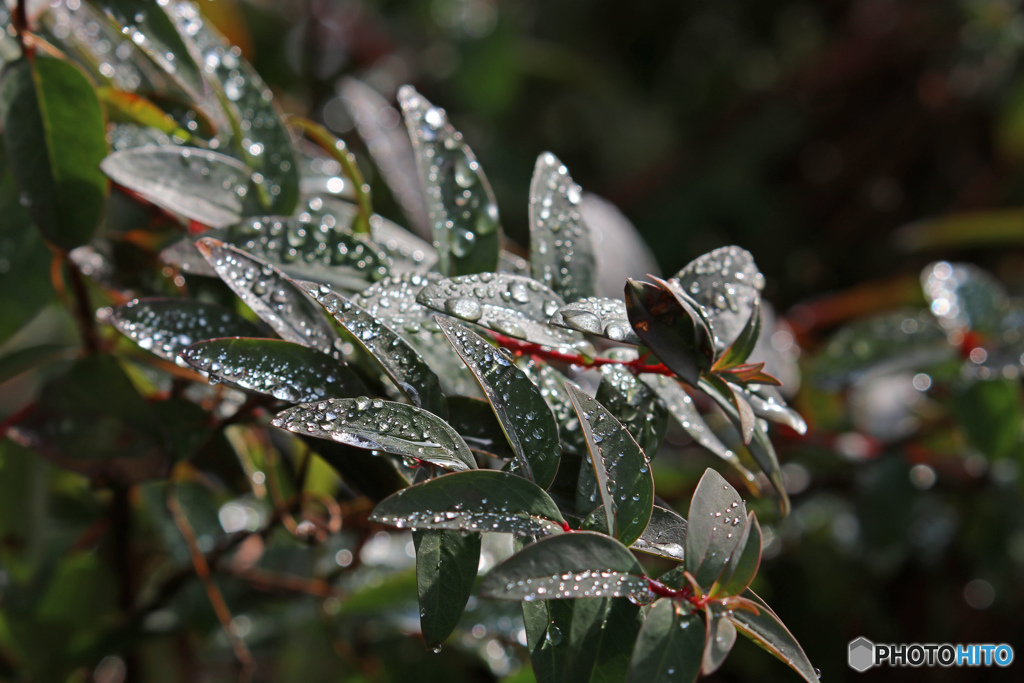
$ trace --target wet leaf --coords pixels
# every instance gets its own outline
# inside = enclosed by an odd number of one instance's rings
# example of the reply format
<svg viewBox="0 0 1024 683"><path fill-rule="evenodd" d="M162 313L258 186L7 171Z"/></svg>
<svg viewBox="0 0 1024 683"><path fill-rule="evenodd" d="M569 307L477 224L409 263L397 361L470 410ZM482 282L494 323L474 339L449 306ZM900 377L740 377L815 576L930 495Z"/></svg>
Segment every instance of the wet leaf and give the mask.
<svg viewBox="0 0 1024 683"><path fill-rule="evenodd" d="M657 600L647 615L636 641L627 679L628 683L671 683L695 681L700 671L705 638L705 630L698 614L685 611L684 607L668 599Z"/></svg>
<svg viewBox="0 0 1024 683"><path fill-rule="evenodd" d="M483 273L445 279L425 286L416 299L419 303L446 314L496 331L504 335L548 346L581 350L592 350L579 332L549 327L546 320L565 304L559 296L542 284L529 278L502 273Z"/></svg>
<svg viewBox="0 0 1024 683"><path fill-rule="evenodd" d="M687 302L685 295L662 286L628 280L625 287L625 299L630 323L637 335L659 360L690 385L696 386L702 371L709 370L714 359L714 347L711 332L696 309Z"/></svg>
<svg viewBox="0 0 1024 683"><path fill-rule="evenodd" d="M749 444L755 431L755 416L752 406L740 392L740 388L715 374L710 374L700 379L699 387L725 409L726 413L739 431L744 444Z"/></svg>
<svg viewBox="0 0 1024 683"><path fill-rule="evenodd" d="M391 328L351 301L332 291L329 286L312 283L302 283L308 293L351 335L355 342L376 360L399 389L415 404L432 413L443 417L447 415L447 405L437 376L427 365L414 348Z"/></svg>
<svg viewBox="0 0 1024 683"><path fill-rule="evenodd" d="M921 272L921 285L932 312L943 327L950 330L967 329L989 333L997 330L1008 301L1005 289L991 274L979 267L968 263L950 263L942 261L930 264Z"/></svg>
<svg viewBox="0 0 1024 683"><path fill-rule="evenodd" d="M330 355L337 354L335 343L340 338L321 312L319 306L277 268L237 248L210 238L202 238L196 242L197 248L222 279L248 307L285 340L310 346Z"/></svg>
<svg viewBox="0 0 1024 683"><path fill-rule="evenodd" d="M707 310L716 339L716 345L719 350L725 349L737 339L750 317L754 304L764 286L764 279L749 252L737 246L726 246L714 250L699 257L682 269L673 279L678 281L680 288Z"/></svg>
<svg viewBox="0 0 1024 683"><path fill-rule="evenodd" d="M89 241L99 226L106 200L109 185L97 167L107 152L106 132L103 112L93 86L79 68L70 62L36 54L31 60L23 58L5 65L0 80L0 126L3 130L7 157L27 212L36 226L49 241L66 251Z"/></svg>
<svg viewBox="0 0 1024 683"><path fill-rule="evenodd" d="M584 601L570 600L549 600L537 602L522 602L521 607L533 672L537 683L562 683L566 670L566 663L569 651L569 639L567 634L571 633L574 607Z"/></svg>
<svg viewBox="0 0 1024 683"><path fill-rule="evenodd" d="M807 430L807 425L801 415L787 405L784 399L775 387L762 385L749 385L746 389L733 385L733 389L743 397L752 408L755 415L763 419L788 426L799 434L805 434Z"/></svg>
<svg viewBox="0 0 1024 683"><path fill-rule="evenodd" d="M462 325L439 317L436 322L480 384L509 442L516 454L516 462L526 477L544 488L548 487L554 479L560 454L558 428L541 392L504 352L495 348L479 335Z"/></svg>
<svg viewBox="0 0 1024 683"><path fill-rule="evenodd" d="M473 451L498 458L512 459L517 456L510 446L501 425L498 421L489 402L485 400L463 396L448 396L449 415L448 422L463 438Z"/></svg>
<svg viewBox="0 0 1024 683"><path fill-rule="evenodd" d="M727 657L736 641L736 629L732 622L723 616L725 610L713 603L705 607L706 636L701 669L702 675L709 675L718 669Z"/></svg>
<svg viewBox="0 0 1024 683"><path fill-rule="evenodd" d="M748 515L746 526L739 542L734 549L723 572L716 581L709 594L719 596L731 596L741 594L749 585L757 573L760 563L762 548L762 531L755 515L751 511Z"/></svg>
<svg viewBox="0 0 1024 683"><path fill-rule="evenodd" d="M110 320L117 329L137 343L140 347L168 360L175 361L179 353L186 347L197 342L222 337L255 337L260 335L259 329L236 313L220 306L191 299L156 298L134 300L113 310Z"/></svg>
<svg viewBox="0 0 1024 683"><path fill-rule="evenodd" d="M211 227L223 227L237 222L242 214L244 199L249 189L251 171L243 164L234 158L213 151L181 146L152 147L147 146L114 152L101 161L101 170L113 181L159 207Z"/></svg>
<svg viewBox="0 0 1024 683"><path fill-rule="evenodd" d="M340 361L310 347L282 340L243 338L210 339L192 345L180 351L182 358L193 367L248 390L272 396L277 399L294 403L303 403L331 398L352 398L366 394L367 389L353 370Z"/></svg>
<svg viewBox="0 0 1024 683"><path fill-rule="evenodd" d="M565 386L573 403L588 445L589 465L582 468L577 493L577 512L588 515L596 506L603 505L609 531L625 545L630 545L640 537L647 526L653 506L654 486L649 460L622 424L602 405L570 383Z"/></svg>
<svg viewBox="0 0 1024 683"><path fill-rule="evenodd" d="M558 427L562 450L579 455L586 453L586 441L577 415L565 387L567 379L563 374L546 363L524 355L516 358L516 364L539 389L543 398L552 412Z"/></svg>
<svg viewBox="0 0 1024 683"><path fill-rule="evenodd" d="M181 127L175 119L150 100L136 93L118 90L108 87L104 87L97 90L97 94L104 104L110 120L125 123L136 123L140 125L150 127L168 135L176 137L185 142L190 142L192 135Z"/></svg>
<svg viewBox="0 0 1024 683"><path fill-rule="evenodd" d="M777 616L758 596L748 589L742 595L757 606L758 614L742 609L733 610L727 617L741 633L788 665L809 683L818 683L819 677L799 644Z"/></svg>
<svg viewBox="0 0 1024 683"><path fill-rule="evenodd" d="M464 536L458 532L431 530L427 531L414 531L413 535L416 551L416 567L418 600L420 609L420 625L425 645L429 648L437 647L452 633L461 617L474 586L480 559L481 539L479 535Z"/></svg>
<svg viewBox="0 0 1024 683"><path fill-rule="evenodd" d="M590 297L577 300L559 309L549 320L548 324L602 337L619 342L638 345L642 343L630 325L625 302L619 299Z"/></svg>
<svg viewBox="0 0 1024 683"><path fill-rule="evenodd" d="M433 230L433 241L439 255L438 268L442 274L468 274L496 270L502 237L496 201L487 179L469 146L462 141L462 135L451 126L443 109L435 107L410 86L399 88L398 96L405 118L426 198L429 219Z"/></svg>
<svg viewBox="0 0 1024 683"><path fill-rule="evenodd" d="M649 601L649 592L642 568L627 548L617 541L601 534L584 531L579 531L545 538L526 547L497 566L486 576L480 587L480 596L508 600L553 600L561 598L631 597L639 602Z"/></svg>
<svg viewBox="0 0 1024 683"><path fill-rule="evenodd" d="M271 424L296 433L327 439L362 448L379 450L428 462L446 469L463 470L476 468L476 462L467 445L449 425L437 416L416 407L374 398L360 397L355 399L334 399L301 405L278 414Z"/></svg>
<svg viewBox="0 0 1024 683"><path fill-rule="evenodd" d="M751 303L751 313L746 323L735 340L730 344L716 361L714 366L716 370L731 368L745 363L753 351L761 335L763 321L761 311L760 294L753 296Z"/></svg>
<svg viewBox="0 0 1024 683"><path fill-rule="evenodd" d="M675 561L683 561L685 554L685 541L687 524L686 520L672 510L654 504L649 522L640 538L633 543L631 549L640 551L650 555L660 556Z"/></svg>
<svg viewBox="0 0 1024 683"><path fill-rule="evenodd" d="M687 519L688 523L686 539L685 567L701 587L710 588L729 565L729 559L737 545L745 535L747 520L745 503L736 491L720 474L710 468L705 471L693 495Z"/></svg>
<svg viewBox="0 0 1024 683"><path fill-rule="evenodd" d="M568 648L564 669L564 681L595 682L622 681L627 673L634 642L641 626L640 607L626 598L604 598L589 600L576 600L571 602L572 616L566 637L568 642Z"/></svg>
<svg viewBox="0 0 1024 683"><path fill-rule="evenodd" d="M536 484L515 475L495 470L475 470L444 475L399 491L379 504L371 515L371 521L411 529L442 529L481 532L513 533L527 535L560 533L563 519L554 501Z"/></svg>
<svg viewBox="0 0 1024 683"><path fill-rule="evenodd" d="M393 261L390 273L426 272L435 268L438 259L437 250L431 245L404 228L374 213L370 218L371 231L373 238L384 250Z"/></svg>
<svg viewBox="0 0 1024 683"><path fill-rule="evenodd" d="M531 273L535 279L545 284L569 302L594 295L596 271L589 231L580 213L582 190L572 179L559 159L548 151L538 156L530 188L530 255Z"/></svg>
<svg viewBox="0 0 1024 683"><path fill-rule="evenodd" d="M606 407L627 430L650 460L655 456L664 438L668 422L668 413L664 401L629 370L620 365L603 365L600 369L602 378L595 397L598 403Z"/></svg>

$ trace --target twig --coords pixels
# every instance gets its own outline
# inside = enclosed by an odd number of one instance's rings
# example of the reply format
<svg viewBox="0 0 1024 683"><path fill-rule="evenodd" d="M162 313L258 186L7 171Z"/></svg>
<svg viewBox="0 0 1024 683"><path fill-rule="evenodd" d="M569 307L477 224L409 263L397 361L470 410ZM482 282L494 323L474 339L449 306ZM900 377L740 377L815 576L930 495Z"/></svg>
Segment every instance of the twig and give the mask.
<svg viewBox="0 0 1024 683"><path fill-rule="evenodd" d="M17 42L22 53L25 57L31 59L33 50L26 46L25 35L28 29L27 12L27 0L18 0L15 6L12 18L12 23L15 29Z"/></svg>
<svg viewBox="0 0 1024 683"><path fill-rule="evenodd" d="M542 360L563 362L587 368L598 367L608 365L616 365L624 367L634 374L649 373L675 377L675 373L663 364L650 365L646 363L649 353L630 361L626 361L604 358L589 358L579 354L569 354L558 351L549 347L491 332L490 334L499 345L508 349L518 356L526 355Z"/></svg>
<svg viewBox="0 0 1024 683"><path fill-rule="evenodd" d="M99 341L95 321L95 314L90 301L84 280L76 264L65 256L63 260L66 265L75 302L74 312L86 351L90 354L96 353L99 349Z"/></svg>
<svg viewBox="0 0 1024 683"><path fill-rule="evenodd" d="M113 540L114 567L118 580L118 588L120 608L126 614L131 612L135 602L136 583L133 569L134 565L131 546L132 525L131 512L130 488L126 486L114 486L110 512L110 528ZM125 683L133 683L138 680L139 665L134 650L124 653L125 674L124 679Z"/></svg>

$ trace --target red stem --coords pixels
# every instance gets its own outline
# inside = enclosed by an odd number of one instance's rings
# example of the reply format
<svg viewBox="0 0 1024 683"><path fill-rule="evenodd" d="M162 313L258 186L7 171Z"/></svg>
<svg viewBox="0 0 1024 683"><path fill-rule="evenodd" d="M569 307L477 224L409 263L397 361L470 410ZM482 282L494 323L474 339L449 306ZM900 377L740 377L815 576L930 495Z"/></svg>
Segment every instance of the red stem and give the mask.
<svg viewBox="0 0 1024 683"><path fill-rule="evenodd" d="M655 596L686 601L697 609L702 610L710 600L708 596L697 597L694 593L692 587L687 584L680 590L673 589L658 581L645 576L649 589Z"/></svg>
<svg viewBox="0 0 1024 683"><path fill-rule="evenodd" d="M675 373L663 364L649 365L645 363L650 354L646 354L632 361L626 361L604 358L590 358L577 354L567 354L545 346L517 339L496 333L490 332L492 336L498 344L510 350L517 356L527 355L539 360L555 361L568 363L588 368L609 365L618 365L626 368L635 374L648 373L670 376L675 376Z"/></svg>

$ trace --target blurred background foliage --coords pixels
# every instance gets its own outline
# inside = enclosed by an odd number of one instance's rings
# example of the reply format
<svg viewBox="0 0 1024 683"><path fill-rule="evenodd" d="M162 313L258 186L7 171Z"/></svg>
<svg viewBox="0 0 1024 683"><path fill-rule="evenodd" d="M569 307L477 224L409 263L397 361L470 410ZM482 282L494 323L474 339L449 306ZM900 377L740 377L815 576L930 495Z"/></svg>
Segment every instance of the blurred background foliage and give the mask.
<svg viewBox="0 0 1024 683"><path fill-rule="evenodd" d="M544 149L558 154L582 186L617 203L642 232L666 274L718 245L739 244L752 251L767 280L766 296L795 331L806 369L836 327L858 317L904 305L924 307L917 274L931 260L972 261L992 271L1014 296L1024 292L1024 208L1024 9L1014 0L835 0L812 2L720 0L716 3L450 0L368 1L220 0L200 2L203 10L253 62L288 111L309 114L363 152L339 93L341 78L356 75L390 97L406 82L446 109L488 171L511 239L525 244L528 187L535 158ZM754 587L774 606L828 682L849 679L845 644L861 634L877 642L1008 642L1024 653L1024 506L1022 500L1019 380L1012 376L966 389L913 372L888 375L843 391L825 390L805 380L793 402L810 420L810 435L780 434L777 443L795 508L790 518L766 525L766 561ZM237 625L270 681L530 679L518 650L516 610L471 609L458 641L436 656L391 628L415 630L411 555L389 535L332 538L315 557L283 530L264 561L295 575L363 564L349 600L278 596L275 586L223 580ZM0 620L0 676L17 680L19 665L30 661L37 681L64 680L75 656L117 648L97 637L131 639L133 630L101 630L116 615L118 581L102 555L66 552L103 534L112 496L4 441L0 455L0 524L5 552L0 587L16 580L45 595L43 613L17 634L12 618ZM174 608L148 611L146 629L168 635L144 639L137 650L146 681L233 680L231 652L198 581L174 596ZM0 277L19 286L5 289L0 324L4 355L40 338L75 339L73 321L58 310L45 265L20 258L36 237L6 229L0 217ZM226 531L260 527L269 511L256 499L241 503L184 485L197 535L211 550ZM670 501L685 501L711 457L682 446L659 456L657 492ZM784 667L742 641L713 680L790 680ZM873 680L1017 680L1020 664L1007 671L873 670ZM0 418L10 417L37 392L41 377L21 376L0 386ZM187 548L154 516L131 534L141 548L166 540L176 561L188 562ZM109 655L95 669L75 668L71 680L123 681L125 662ZM377 212L404 223L384 184L367 162ZM162 492L144 485L134 505L159 510ZM28 593L4 591L2 609L9 615ZM32 576L19 576L27 554L35 553ZM256 448L253 469L275 466ZM325 470L319 484L328 493L335 484ZM14 191L8 176L0 179L0 193ZM37 533L64 543L34 543ZM393 607L387 622L373 616Z"/></svg>

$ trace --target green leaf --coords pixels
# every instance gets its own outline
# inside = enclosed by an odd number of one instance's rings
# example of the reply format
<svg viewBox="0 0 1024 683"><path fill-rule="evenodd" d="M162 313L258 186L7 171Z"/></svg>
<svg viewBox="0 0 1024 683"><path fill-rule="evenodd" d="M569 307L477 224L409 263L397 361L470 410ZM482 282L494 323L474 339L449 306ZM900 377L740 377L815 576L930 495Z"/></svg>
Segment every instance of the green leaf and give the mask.
<svg viewBox="0 0 1024 683"><path fill-rule="evenodd" d="M687 518L688 522L685 549L685 567L702 588L710 588L730 566L730 559L741 538L745 541L745 532L747 520L745 503L736 491L720 474L709 468L705 472L694 493Z"/></svg>
<svg viewBox="0 0 1024 683"><path fill-rule="evenodd" d="M419 303L446 314L496 331L504 335L547 346L584 351L593 355L592 349L579 332L550 327L546 321L565 304L560 297L544 285L530 278L503 273L483 273L446 279L426 285L416 298Z"/></svg>
<svg viewBox="0 0 1024 683"><path fill-rule="evenodd" d="M654 504L650 520L641 537L634 542L631 549L679 562L685 558L685 543L687 524L686 520L672 510Z"/></svg>
<svg viewBox="0 0 1024 683"><path fill-rule="evenodd" d="M722 350L730 346L738 338L749 319L756 300L764 286L764 279L749 252L737 246L726 246L714 250L697 258L685 267L670 281L703 307L710 321L717 349Z"/></svg>
<svg viewBox="0 0 1024 683"><path fill-rule="evenodd" d="M249 189L251 172L242 162L223 154L209 150L174 145L161 147L146 146L114 152L102 160L101 169L114 182L162 209L181 215L210 227L222 227L239 222L243 209L243 201Z"/></svg>
<svg viewBox="0 0 1024 683"><path fill-rule="evenodd" d="M0 125L3 129L10 166L31 219L48 240L62 249L69 250L89 241L99 226L106 200L109 184L98 168L107 151L105 120L96 92L87 77L72 63L37 54L31 59L22 58L5 66L0 77Z"/></svg>
<svg viewBox="0 0 1024 683"><path fill-rule="evenodd" d="M641 626L640 607L626 598L604 598L591 600L576 600L571 602L572 616L568 633L568 648L563 673L565 681L582 683L617 682L623 681L627 673L634 642Z"/></svg>
<svg viewBox="0 0 1024 683"><path fill-rule="evenodd" d="M730 344L716 361L715 365L716 369L727 369L745 363L754 349L760 337L763 322L761 308L760 295L756 294L752 297L750 317L736 339Z"/></svg>
<svg viewBox="0 0 1024 683"><path fill-rule="evenodd" d="M602 337L618 342L638 345L643 343L630 326L625 302L619 299L591 297L576 300L561 308L552 315L548 322L552 325Z"/></svg>
<svg viewBox="0 0 1024 683"><path fill-rule="evenodd" d="M304 443L338 472L347 485L376 503L408 485L408 481L400 474L392 459L378 456L374 452L341 443L308 436L300 436Z"/></svg>
<svg viewBox="0 0 1024 683"><path fill-rule="evenodd" d="M57 344L41 344L15 350L0 357L0 384L42 365L46 364L67 355L71 348Z"/></svg>
<svg viewBox="0 0 1024 683"><path fill-rule="evenodd" d="M220 306L191 299L161 298L134 299L112 311L110 319L116 328L135 342L142 348L170 361L175 361L178 355L185 347L200 341L217 338L236 336L254 337L260 335L259 329L236 313Z"/></svg>
<svg viewBox="0 0 1024 683"><path fill-rule="evenodd" d="M701 670L702 675L709 675L718 669L727 657L736 641L736 628L724 615L725 610L720 604L710 603L705 608L706 635Z"/></svg>
<svg viewBox="0 0 1024 683"><path fill-rule="evenodd" d="M755 431L755 415L752 407L743 395L739 392L739 388L717 375L709 374L701 378L699 384L700 388L725 409L727 414L739 431L744 444L749 444Z"/></svg>
<svg viewBox="0 0 1024 683"><path fill-rule="evenodd" d="M573 615L576 604L583 601L571 600L551 600L538 602L522 602L521 607L534 676L537 683L562 683L566 669L566 662L569 650L569 639L567 635L571 630Z"/></svg>
<svg viewBox="0 0 1024 683"><path fill-rule="evenodd" d="M375 449L432 463L446 469L463 470L476 468L476 462L468 447L458 434L443 420L425 410L404 404L364 397L353 399L334 399L301 405L279 413L273 420L273 425L294 432L368 449Z"/></svg>
<svg viewBox="0 0 1024 683"><path fill-rule="evenodd" d="M352 398L367 394L366 387L352 369L341 361L309 347L282 340L247 338L228 338L203 341L181 350L181 356L189 365L248 390L272 396L277 399L294 403L303 403L331 398Z"/></svg>
<svg viewBox="0 0 1024 683"><path fill-rule="evenodd" d="M435 107L410 86L403 86L398 93L427 201L428 212L439 257L438 268L442 274L469 274L496 270L502 238L496 201L487 179L469 146L462 141L462 135L451 126L443 109Z"/></svg>
<svg viewBox="0 0 1024 683"><path fill-rule="evenodd" d="M511 459L516 458L516 453L512 450L491 406L488 401L464 396L447 396L449 411L448 422L463 438L473 451L498 458Z"/></svg>
<svg viewBox="0 0 1024 683"><path fill-rule="evenodd" d="M494 470L475 470L441 476L399 491L379 504L369 518L373 521L402 528L423 529L438 529L544 535L560 532L563 519L552 499L537 485L513 474Z"/></svg>
<svg viewBox="0 0 1024 683"><path fill-rule="evenodd" d="M462 615L473 588L480 560L481 537L476 534L465 536L456 531L431 530L413 532L416 554L416 572L421 631L427 647L436 648L452 633Z"/></svg>
<svg viewBox="0 0 1024 683"><path fill-rule="evenodd" d="M413 403L427 411L443 417L447 415L447 404L437 376L427 365L414 348L391 328L351 301L332 291L329 286L312 283L301 283L305 289L352 337L356 343L377 361L396 385Z"/></svg>
<svg viewBox="0 0 1024 683"><path fill-rule="evenodd" d="M561 598L630 597L639 602L646 602L650 596L642 568L627 548L617 541L602 534L584 531L579 531L549 537L527 546L495 567L485 578L480 587L480 596L508 600L555 600Z"/></svg>
<svg viewBox="0 0 1024 683"><path fill-rule="evenodd" d="M659 360L691 386L696 386L702 371L709 370L714 359L714 346L711 333L694 307L687 302L684 295L661 286L628 280L625 287L625 299L630 323L637 335Z"/></svg>
<svg viewBox="0 0 1024 683"><path fill-rule="evenodd" d="M807 425L802 416L787 405L780 392L774 386L760 385L750 385L745 389L734 385L733 387L750 405L756 416L780 424L786 425L801 435L807 433Z"/></svg>
<svg viewBox="0 0 1024 683"><path fill-rule="evenodd" d="M620 365L604 365L599 368L602 376L595 398L598 402L604 406L619 420L650 459L656 455L664 438L668 423L668 412L665 404L656 393L643 383L628 369Z"/></svg>
<svg viewBox="0 0 1024 683"><path fill-rule="evenodd" d="M553 417L540 391L503 351L495 348L479 335L458 323L438 318L437 323L480 384L509 442L516 454L516 462L527 478L544 488L548 487L554 479L560 455L558 429Z"/></svg>
<svg viewBox="0 0 1024 683"><path fill-rule="evenodd" d="M273 266L237 248L210 238L202 238L195 243L200 252L221 278L247 306L285 340L310 346L330 355L337 354L338 335L322 314L318 305L305 294L301 288Z"/></svg>
<svg viewBox="0 0 1024 683"><path fill-rule="evenodd" d="M700 671L705 638L705 631L698 615L684 611L684 607L666 598L656 601L647 616L637 638L627 678L628 683L671 683L695 681Z"/></svg>
<svg viewBox="0 0 1024 683"><path fill-rule="evenodd" d="M589 230L580 213L582 190L572 179L559 159L548 151L538 157L530 187L529 213L530 227L530 265L533 278L545 284L569 302L594 295L596 270Z"/></svg>
<svg viewBox="0 0 1024 683"><path fill-rule="evenodd" d="M539 388L544 399L550 408L558 426L561 448L565 451L579 455L586 453L586 441L573 405L565 387L568 380L562 373L546 363L525 355L516 358L516 364L533 383Z"/></svg>
<svg viewBox="0 0 1024 683"><path fill-rule="evenodd" d="M713 595L730 596L741 594L749 585L757 573L760 563L762 548L762 534L760 526L755 515L752 511L748 516L745 529L730 558L726 568L719 577L709 594Z"/></svg>
<svg viewBox="0 0 1024 683"><path fill-rule="evenodd" d="M777 616L758 596L748 589L743 593L743 597L756 605L758 611L756 615L745 609L734 609L726 616L741 633L788 665L808 683L818 683L819 677L799 644Z"/></svg>
<svg viewBox="0 0 1024 683"><path fill-rule="evenodd" d="M587 442L591 467L582 467L577 495L577 512L587 514L599 504L603 505L609 532L627 546L639 539L647 526L653 506L654 486L649 460L623 425L601 404L571 384L565 386L572 400Z"/></svg>
<svg viewBox="0 0 1024 683"><path fill-rule="evenodd" d="M1005 457L1011 454L1020 441L1023 409L1020 384L1017 379L996 379L992 380L979 380L955 384L952 393L952 408L971 445L987 457L993 459Z"/></svg>

